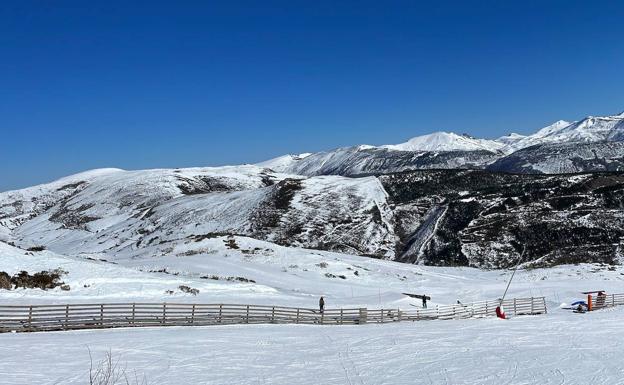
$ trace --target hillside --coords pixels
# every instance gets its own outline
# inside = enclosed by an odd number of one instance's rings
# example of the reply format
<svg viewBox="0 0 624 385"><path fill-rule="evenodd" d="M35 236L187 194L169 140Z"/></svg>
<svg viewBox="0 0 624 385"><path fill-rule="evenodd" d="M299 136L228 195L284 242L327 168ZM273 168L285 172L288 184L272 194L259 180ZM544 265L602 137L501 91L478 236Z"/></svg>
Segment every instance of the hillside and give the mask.
<svg viewBox="0 0 624 385"><path fill-rule="evenodd" d="M624 171L624 142L583 142L581 143L553 143L541 144L522 149L502 158L487 166L487 170L517 173L557 174L564 173L575 173L591 171Z"/></svg>
<svg viewBox="0 0 624 385"><path fill-rule="evenodd" d="M159 256L178 255L182 246L186 255L201 254L212 250L203 245L203 241L226 236L243 236L286 246L346 253L411 263L445 266L470 266L482 268L499 268L515 265L523 245L529 245L523 261L543 266L565 263L590 262L616 263L621 256L624 233L624 175L619 173L541 176L502 174L478 170L442 170L416 171L355 178L336 176L304 177L277 173L254 165L237 167L132 171L108 170L80 174L45 185L0 194L0 225L2 237L23 248L42 246L56 253L73 256L97 254L108 260L123 255L127 257L145 255Z"/></svg>
<svg viewBox="0 0 624 385"><path fill-rule="evenodd" d="M600 117L589 117L573 122L560 120L529 135L512 133L493 140L475 138L468 135L460 135L450 132L438 132L412 138L401 144L376 146L366 145L352 146L314 153L281 156L258 164L278 172L310 176L321 175L338 175L349 176L365 174L379 174L422 169L490 169L503 172L552 174L572 172L623 171L619 149L624 140L624 113L616 115Z"/></svg>

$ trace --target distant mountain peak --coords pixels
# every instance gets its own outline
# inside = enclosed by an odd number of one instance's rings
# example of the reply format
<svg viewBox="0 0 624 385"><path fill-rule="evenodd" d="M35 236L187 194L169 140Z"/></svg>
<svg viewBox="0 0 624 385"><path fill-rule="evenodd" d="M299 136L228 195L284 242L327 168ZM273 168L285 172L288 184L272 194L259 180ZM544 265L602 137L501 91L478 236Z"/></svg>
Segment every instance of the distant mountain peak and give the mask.
<svg viewBox="0 0 624 385"><path fill-rule="evenodd" d="M495 152L502 148L504 144L491 140L475 138L466 134L460 135L450 132L445 132L441 131L416 137L410 139L406 142L394 145L386 145L381 147L393 150L406 151L472 151L483 150Z"/></svg>
<svg viewBox="0 0 624 385"><path fill-rule="evenodd" d="M378 146L363 145L346 147L315 153L308 157L288 155L260 163L260 166L270 168L275 171L303 175L319 175L328 174L351 175L412 169L439 168L477 168L484 167L500 158L510 155L520 150L534 146L585 143L620 142L624 141L624 111L618 115L600 116L596 117L590 116L575 122L558 120L530 135L511 133L494 140L476 138L466 133L458 134L451 132L441 131L414 137L403 143ZM565 150L573 154L574 145ZM549 150L558 151L557 147L550 146Z"/></svg>
<svg viewBox="0 0 624 385"><path fill-rule="evenodd" d="M569 126L572 123L564 120L559 120L549 125L538 130L535 134L529 136L536 137L542 137L550 135L555 132L565 127Z"/></svg>

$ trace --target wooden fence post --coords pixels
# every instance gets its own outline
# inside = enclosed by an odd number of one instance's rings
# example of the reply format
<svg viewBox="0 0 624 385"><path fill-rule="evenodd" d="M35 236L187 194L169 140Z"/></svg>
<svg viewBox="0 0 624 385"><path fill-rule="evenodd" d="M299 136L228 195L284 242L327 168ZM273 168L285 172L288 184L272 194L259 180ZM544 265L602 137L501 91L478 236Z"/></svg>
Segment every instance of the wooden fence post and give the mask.
<svg viewBox="0 0 624 385"><path fill-rule="evenodd" d="M131 325L134 326L135 326L135 317L136 309L136 305L134 302L132 305L132 312Z"/></svg>
<svg viewBox="0 0 624 385"><path fill-rule="evenodd" d="M534 299L535 298L531 297L531 315L535 314L534 313Z"/></svg>
<svg viewBox="0 0 624 385"><path fill-rule="evenodd" d="M218 323L222 323L222 316L223 304L220 304L219 307L219 312Z"/></svg>
<svg viewBox="0 0 624 385"><path fill-rule="evenodd" d="M69 305L68 303L65 307L65 322L64 329L67 329L69 320Z"/></svg>
<svg viewBox="0 0 624 385"><path fill-rule="evenodd" d="M28 325L29 332L30 331L32 330L32 313L33 309L32 305L30 306L29 307Z"/></svg>
<svg viewBox="0 0 624 385"><path fill-rule="evenodd" d="M402 320L402 316L400 308L397 308L397 319L400 323Z"/></svg>
<svg viewBox="0 0 624 385"><path fill-rule="evenodd" d="M191 324L194 324L194 320L195 310L196 304L194 304L192 305L191 316Z"/></svg>
<svg viewBox="0 0 624 385"><path fill-rule="evenodd" d="M358 323L361 324L366 324L367 322L367 308L359 308L359 316Z"/></svg>
<svg viewBox="0 0 624 385"><path fill-rule="evenodd" d="M275 321L275 308L273 305L272 309L271 318L271 323L274 323Z"/></svg>
<svg viewBox="0 0 624 385"><path fill-rule="evenodd" d="M384 315L383 308L380 310L381 314L381 322L383 325L384 321Z"/></svg>
<svg viewBox="0 0 624 385"><path fill-rule="evenodd" d="M248 325L249 321L249 311L250 307L248 304L246 307L246 322Z"/></svg>
<svg viewBox="0 0 624 385"><path fill-rule="evenodd" d="M103 327L104 325L104 304L101 304L100 307L100 326Z"/></svg>
<svg viewBox="0 0 624 385"><path fill-rule="evenodd" d="M299 323L300 309L301 308L297 308L296 317L296 324L298 324Z"/></svg>
<svg viewBox="0 0 624 385"><path fill-rule="evenodd" d="M163 309L162 318L162 322L160 322L164 325L166 322L166 303L167 302L163 303Z"/></svg>
<svg viewBox="0 0 624 385"><path fill-rule="evenodd" d="M514 311L514 315L517 315L517 307L516 298L514 297L513 301Z"/></svg>
<svg viewBox="0 0 624 385"><path fill-rule="evenodd" d="M340 323L342 326L343 322L343 308L341 308L340 311Z"/></svg>

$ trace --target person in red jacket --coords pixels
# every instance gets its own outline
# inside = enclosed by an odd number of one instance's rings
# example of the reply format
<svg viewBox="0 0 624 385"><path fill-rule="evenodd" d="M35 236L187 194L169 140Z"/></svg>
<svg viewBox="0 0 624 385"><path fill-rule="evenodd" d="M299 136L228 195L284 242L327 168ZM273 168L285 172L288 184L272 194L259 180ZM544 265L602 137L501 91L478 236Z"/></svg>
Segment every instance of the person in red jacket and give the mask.
<svg viewBox="0 0 624 385"><path fill-rule="evenodd" d="M502 307L501 306L497 306L496 309L496 315L497 317L502 319L506 319L506 316Z"/></svg>

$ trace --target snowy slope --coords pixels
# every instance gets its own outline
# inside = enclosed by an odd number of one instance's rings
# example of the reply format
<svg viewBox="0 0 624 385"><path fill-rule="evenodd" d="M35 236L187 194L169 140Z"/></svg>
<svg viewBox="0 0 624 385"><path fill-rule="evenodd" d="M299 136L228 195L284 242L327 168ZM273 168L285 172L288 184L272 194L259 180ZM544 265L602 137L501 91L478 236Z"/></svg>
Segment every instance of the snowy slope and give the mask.
<svg viewBox="0 0 624 385"><path fill-rule="evenodd" d="M296 163L301 160L312 154L310 153L302 153L304 154L293 155L289 154L272 159L262 162L256 164L257 166L271 169L280 172L286 171Z"/></svg>
<svg viewBox="0 0 624 385"><path fill-rule="evenodd" d="M93 180L122 172L122 170L116 169L97 169L69 176L50 183L39 185L24 189L4 192L0 193L0 227L12 229L50 208L57 204L57 203L83 189Z"/></svg>
<svg viewBox="0 0 624 385"><path fill-rule="evenodd" d="M539 130L533 134L516 140L509 144L503 149L508 153L532 146L543 144L558 144L582 142L587 143L622 140L624 131L624 115L621 114L617 115L602 117L588 117L577 122L569 122L561 120Z"/></svg>
<svg viewBox="0 0 624 385"><path fill-rule="evenodd" d="M624 375L617 360L624 352L620 329L622 309L612 309L580 315L558 309L558 305L584 298L580 291L598 289L620 293L624 282L623 268L580 264L517 271L508 297L547 296L548 315L516 317L506 321L495 319L458 320L354 326L274 325L248 325L100 330L40 333L0 334L0 371L4 382L14 384L81 384L88 380L89 350L97 364L109 349L131 376L160 384L254 384L263 381L276 384L319 384L318 372L322 372L322 383L428 384L435 383L497 384L501 382L535 384L615 384ZM111 262L59 255L48 251L31 253L0 243L0 272L35 271L60 267L69 272L62 279L71 286L71 291L26 289L0 292L2 303L142 302L245 303L314 307L322 294L329 308L361 306L410 309L421 304L400 293L426 293L432 297L431 305L499 298L512 271L484 271L479 269L418 266L342 254L283 247L243 237L222 237L201 240L202 254L185 255L194 244L183 245L167 256L120 254ZM176 289L182 284L201 290L196 297ZM226 281L227 276L250 278L256 282ZM239 249L225 246L233 238ZM488 372L474 362L487 362Z"/></svg>
<svg viewBox="0 0 624 385"><path fill-rule="evenodd" d="M97 252L112 253L143 248L155 243L169 247L168 243L181 242L194 237L218 234L239 234L288 245L311 247L379 256L392 256L394 252L394 236L391 223L391 213L385 201L385 192L376 178L348 178L333 176L304 179L276 173L256 166L166 170L121 171L76 183L70 188L56 182L47 186L0 194L0 204L5 210L0 223L15 241L25 247L44 245L54 251L73 254ZM16 211L13 199L18 195L24 199Z"/></svg>
<svg viewBox="0 0 624 385"><path fill-rule="evenodd" d="M357 146L336 149L331 151L315 153L310 155L303 159L291 162L286 165L282 163L272 169L276 171L309 176L322 175L333 175L354 176L366 174L376 174L421 169L483 168L501 157L502 153L485 150L472 150L468 151L460 150L434 151L406 151L370 146Z"/></svg>
<svg viewBox="0 0 624 385"><path fill-rule="evenodd" d="M465 135L458 135L454 133L444 132L437 132L431 134L415 137L404 143L393 145L386 145L380 147L402 151L476 151L481 150L495 152L501 149L503 145L497 141L476 138Z"/></svg>
<svg viewBox="0 0 624 385"><path fill-rule="evenodd" d="M139 302L239 303L315 307L322 294L329 308L356 307L412 308L420 304L401 293L425 293L432 296L431 305L499 298L511 273L507 270L425 266L299 247L309 245L349 250L396 250L395 238L410 239L413 234L422 234L417 258L439 264L458 248L474 266L510 266L519 258L513 242L531 241L531 258L559 248L569 257L573 250L561 246L571 244L584 256L612 246L621 262L624 231L621 203L624 179L618 174L557 176L491 174L483 171L424 171L360 178L329 176L305 178L275 173L255 166L239 168L119 171L72 179L44 186L1 195L5 236L23 247L43 244L52 250L30 251L0 241L0 270L12 275L22 270L33 272L60 268L68 272L61 277L71 291L30 289L0 290L0 302L9 304ZM618 361L624 345L620 336L621 308L580 315L557 309L558 305L583 298L581 290L623 291L624 275L621 265L581 264L541 268L553 254L523 265L515 276L508 297L546 296L550 314L502 321L495 319L437 321L360 326L246 325L206 327L128 329L0 335L0 373L4 382L15 384L80 384L88 382L89 350L97 363L109 349L130 374L157 384L193 384L318 383L337 384L499 383L556 384L618 383L623 374ZM180 284L199 289L197 297L179 290ZM21 197L19 210L9 203L12 197ZM234 234L242 232L265 240Z"/></svg>
<svg viewBox="0 0 624 385"><path fill-rule="evenodd" d="M496 141L502 143L505 147L506 148L511 148L512 145L525 138L526 138L526 135L522 135L517 133L511 133L504 136L498 138Z"/></svg>
<svg viewBox="0 0 624 385"><path fill-rule="evenodd" d="M5 383L15 385L40 384L88 384L89 348L96 363L103 359L109 349L130 374L153 384L169 385L182 384L320 384L336 385L353 384L407 385L418 384L517 384L552 385L621 384L624 372L618 359L624 352L624 338L620 332L623 308L580 315L558 312L544 316L524 317L503 321L494 319L480 320L457 320L358 326L266 325L249 325L155 328L8 334L0 335L0 354L5 357L0 365Z"/></svg>
<svg viewBox="0 0 624 385"><path fill-rule="evenodd" d="M547 143L524 148L502 158L487 167L488 170L518 173L542 173L546 174L571 173L594 171L624 171L624 142L602 142L592 143L588 142L560 143Z"/></svg>
<svg viewBox="0 0 624 385"><path fill-rule="evenodd" d="M574 143L590 143L598 148L602 142L624 142L624 113L616 115L601 117L588 117L576 122L561 120L542 128L530 135L510 134L494 140L480 139L469 136L446 132L438 132L413 138L402 144L376 146L362 145L309 154L283 156L258 164L278 172L311 176L316 175L339 175L350 176L364 174L379 174L409 170L428 169L464 169L485 168L500 159L527 148L542 145L562 145ZM559 169L556 159L553 164L540 166L542 170ZM582 154L576 154L571 144L569 157L587 158ZM578 167L578 171L590 171L594 169L589 164L588 168ZM507 170L498 166L499 171L517 172L518 168Z"/></svg>
<svg viewBox="0 0 624 385"><path fill-rule="evenodd" d="M7 384L22 385L37 383L43 385L88 383L89 348L96 364L110 351L129 373L152 384L241 384L321 384L333 385L356 384L402 385L425 384L455 384L604 385L621 384L624 373L619 359L624 353L624 338L620 332L624 308L581 315L558 312L544 316L520 317L505 321L495 319L434 321L379 325L322 327L307 325L247 325L129 329L0 335L0 353L4 358L0 370Z"/></svg>
<svg viewBox="0 0 624 385"><path fill-rule="evenodd" d="M464 267L439 267L414 265L345 254L282 246L245 237L223 236L178 244L169 253L161 254L155 246L146 249L112 255L93 253L76 256L68 256L48 251L31 252L0 243L0 270L12 275L22 270L33 272L61 268L67 272L61 279L71 287L71 291L30 289L0 290L0 299L5 303L48 303L117 301L237 303L270 304L292 306L316 307L319 296L324 295L329 307L406 307L419 303L401 293L426 293L432 297L431 305L455 303L457 299L466 302L498 298L509 276L509 271L486 270ZM517 272L510 296L548 296L549 307L580 297L579 291L598 287L613 292L621 289L624 278L622 267L595 264L581 264L544 268L522 269ZM184 293L177 289L181 284L200 289L197 296Z"/></svg>
<svg viewBox="0 0 624 385"><path fill-rule="evenodd" d="M256 166L218 168L127 171L117 171L93 177L57 182L19 191L0 194L2 238L24 248L43 246L56 253L73 256L100 254L104 260L119 255L168 255L182 245L227 235L244 236L281 245L370 256L411 263L498 268L513 265L518 251L514 244L524 244L528 238L536 247L526 255L527 261L544 260L546 265L574 262L598 262L613 263L624 239L624 225L621 210L624 182L620 174L542 177L498 174L476 170L417 171L353 178L338 176L303 177L277 173ZM576 250L563 255L557 234L572 234Z"/></svg>

